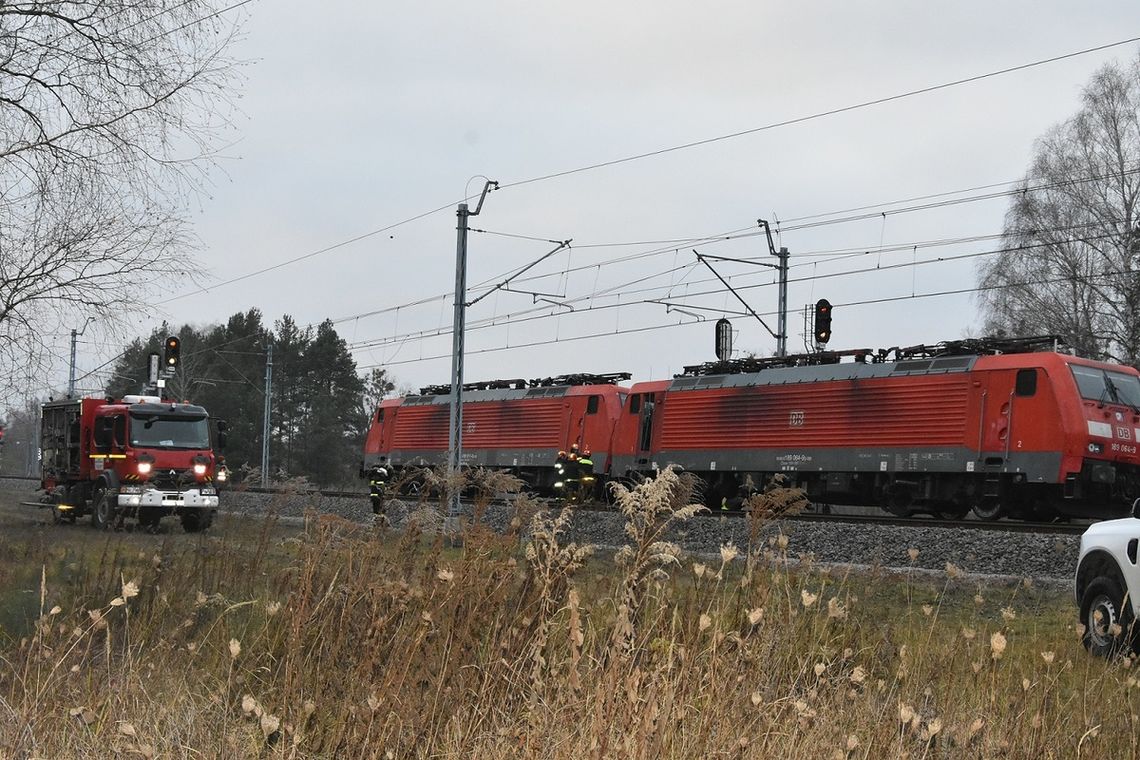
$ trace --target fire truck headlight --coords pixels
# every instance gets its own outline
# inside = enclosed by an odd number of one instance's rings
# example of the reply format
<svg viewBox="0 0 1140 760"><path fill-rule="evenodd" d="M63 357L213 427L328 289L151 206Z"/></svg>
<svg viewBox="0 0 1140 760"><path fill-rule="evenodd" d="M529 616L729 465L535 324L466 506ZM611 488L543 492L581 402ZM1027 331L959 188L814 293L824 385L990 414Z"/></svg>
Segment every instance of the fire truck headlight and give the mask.
<svg viewBox="0 0 1140 760"><path fill-rule="evenodd" d="M146 475L151 473L153 467L153 463L149 461L139 461L137 464L137 470L140 475Z"/></svg>
<svg viewBox="0 0 1140 760"><path fill-rule="evenodd" d="M196 476L202 476L206 474L207 469L207 465L203 463L195 463L193 466L193 471Z"/></svg>

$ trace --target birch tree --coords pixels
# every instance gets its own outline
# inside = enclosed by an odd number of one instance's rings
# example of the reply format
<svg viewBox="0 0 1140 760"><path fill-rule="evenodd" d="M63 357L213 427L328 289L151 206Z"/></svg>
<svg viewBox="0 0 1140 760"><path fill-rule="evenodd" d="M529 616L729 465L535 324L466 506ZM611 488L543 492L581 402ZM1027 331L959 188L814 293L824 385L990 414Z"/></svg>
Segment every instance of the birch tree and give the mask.
<svg viewBox="0 0 1140 760"><path fill-rule="evenodd" d="M105 330L124 324L129 318L195 279L198 269L192 258L196 242L188 221L188 207L202 190L230 117L239 68L228 52L238 32L240 17L214 0L0 0L0 388L42 387L45 364L70 328L92 315Z"/></svg>
<svg viewBox="0 0 1140 760"><path fill-rule="evenodd" d="M1110 64L1097 71L1083 91L1080 111L1038 139L1032 164L1006 215L1003 253L979 266L980 301L987 331L1021 335L1057 333L1084 355L1132 364L1140 363L1140 230L1137 207L1140 196L1140 61L1139 57L1125 65Z"/></svg>

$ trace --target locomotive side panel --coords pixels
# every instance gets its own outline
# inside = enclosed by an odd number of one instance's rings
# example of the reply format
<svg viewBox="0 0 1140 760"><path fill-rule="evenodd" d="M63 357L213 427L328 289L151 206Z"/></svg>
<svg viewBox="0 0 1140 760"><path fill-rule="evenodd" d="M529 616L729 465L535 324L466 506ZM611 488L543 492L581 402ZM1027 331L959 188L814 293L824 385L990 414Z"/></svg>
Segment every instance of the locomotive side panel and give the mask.
<svg viewBox="0 0 1140 760"><path fill-rule="evenodd" d="M377 465L385 465L389 459L392 447L392 434L396 426L396 417L403 399L389 399L381 402L373 414L365 440L363 466L367 468Z"/></svg>
<svg viewBox="0 0 1140 760"><path fill-rule="evenodd" d="M407 457L448 450L449 412L447 405L430 404L412 405L405 403L396 418L391 437L393 461L399 455Z"/></svg>
<svg viewBox="0 0 1140 760"><path fill-rule="evenodd" d="M973 373L973 380L978 431L978 472L1016 474L1020 481L1036 483L1059 483L1063 480L1062 463L1066 439L1065 429L1058 403L1058 392L1064 397L1066 387L1055 388L1052 376L1040 366L982 369Z"/></svg>
<svg viewBox="0 0 1140 760"><path fill-rule="evenodd" d="M608 465L614 425L625 390L611 385L600 386L546 387L473 391L463 407L463 461L465 465L510 469L520 475L533 487L544 489L554 482L554 466L559 450L569 450L573 444L594 449L594 469L602 473ZM375 459L382 461L385 440L390 442L388 455L393 466L446 464L450 418L448 396L418 396L405 399L397 416L389 415L378 425L386 431L376 435Z"/></svg>
<svg viewBox="0 0 1140 760"><path fill-rule="evenodd" d="M648 381L632 385L613 421L612 448L613 452L610 473L619 478L632 471L649 472L655 467L652 459L652 442L657 438L664 406L664 401L670 381Z"/></svg>
<svg viewBox="0 0 1140 760"><path fill-rule="evenodd" d="M967 440L971 382L966 372L918 377L853 379L834 381L669 392L654 452L657 458L699 471L731 470L764 471L824 470L831 471L964 471L973 454Z"/></svg>
<svg viewBox="0 0 1140 760"><path fill-rule="evenodd" d="M570 389L567 399L568 403L574 404L568 437L560 449L567 450L576 442L582 450L591 450L595 473L611 472L615 430L622 411L622 406L627 394L627 389L613 386L584 386Z"/></svg>

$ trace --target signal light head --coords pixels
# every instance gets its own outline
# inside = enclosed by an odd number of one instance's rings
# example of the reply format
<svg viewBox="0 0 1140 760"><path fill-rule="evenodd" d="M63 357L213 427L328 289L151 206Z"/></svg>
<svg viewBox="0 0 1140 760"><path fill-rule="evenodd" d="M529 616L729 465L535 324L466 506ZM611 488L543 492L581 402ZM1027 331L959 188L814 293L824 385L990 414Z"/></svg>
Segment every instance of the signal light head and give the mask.
<svg viewBox="0 0 1140 760"><path fill-rule="evenodd" d="M165 339L164 350L164 365L170 370L176 369L180 361L180 339L175 336L171 336Z"/></svg>
<svg viewBox="0 0 1140 760"><path fill-rule="evenodd" d="M819 344L825 344L830 340L831 334L831 323L832 307L830 303L827 299L821 299L816 302L814 311L813 330L815 341Z"/></svg>

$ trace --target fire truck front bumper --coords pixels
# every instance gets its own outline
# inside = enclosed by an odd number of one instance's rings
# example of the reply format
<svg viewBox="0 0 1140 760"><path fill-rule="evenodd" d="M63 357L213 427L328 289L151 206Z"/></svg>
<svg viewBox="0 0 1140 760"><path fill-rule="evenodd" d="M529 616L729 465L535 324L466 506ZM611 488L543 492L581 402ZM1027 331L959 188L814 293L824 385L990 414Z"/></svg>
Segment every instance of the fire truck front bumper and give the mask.
<svg viewBox="0 0 1140 760"><path fill-rule="evenodd" d="M185 491L167 491L151 488L132 488L128 486L122 488L118 496L118 506L123 507L178 507L215 509L220 505L215 488L190 489Z"/></svg>

